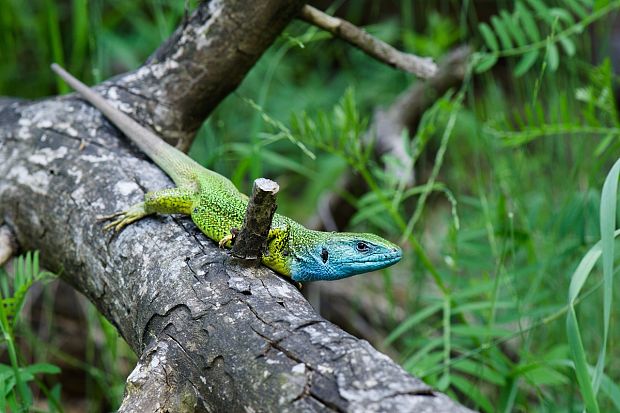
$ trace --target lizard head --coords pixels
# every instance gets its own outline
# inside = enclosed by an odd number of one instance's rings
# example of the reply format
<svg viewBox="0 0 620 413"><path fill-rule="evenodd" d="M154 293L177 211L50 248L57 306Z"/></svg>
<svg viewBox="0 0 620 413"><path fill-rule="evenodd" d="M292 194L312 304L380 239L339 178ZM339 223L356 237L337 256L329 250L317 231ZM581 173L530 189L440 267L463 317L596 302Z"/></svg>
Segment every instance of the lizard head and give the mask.
<svg viewBox="0 0 620 413"><path fill-rule="evenodd" d="M332 233L313 231L312 242L296 247L291 264L291 275L293 280L300 281L335 280L388 267L398 262L402 256L402 250L396 245L374 234L348 233L336 232Z"/></svg>

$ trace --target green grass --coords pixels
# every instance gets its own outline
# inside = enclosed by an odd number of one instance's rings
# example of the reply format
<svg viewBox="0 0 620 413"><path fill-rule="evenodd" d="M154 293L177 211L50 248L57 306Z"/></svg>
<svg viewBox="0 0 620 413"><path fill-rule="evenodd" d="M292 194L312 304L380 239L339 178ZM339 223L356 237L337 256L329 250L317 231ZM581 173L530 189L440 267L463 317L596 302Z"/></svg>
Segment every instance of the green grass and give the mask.
<svg viewBox="0 0 620 413"><path fill-rule="evenodd" d="M415 80L372 60L346 44L296 21L263 57L235 93L226 99L204 124L190 152L197 160L225 175L246 191L256 176L275 177L281 185L278 210L303 222L314 214L319 196L334 188L344 170L354 169L372 189L356 202L360 210L351 222L351 230L372 230L402 242L406 253L403 262L383 273L383 290L378 292L391 308L391 326L373 325L386 339L377 345L395 355L404 368L463 403L486 412L620 411L620 331L614 327L619 293L615 280L615 241L620 123L613 92L615 77L608 62L591 65L590 36L595 35L597 48L606 49L605 24L575 36L578 25L605 18L620 2L595 2L595 12L584 15L579 11L590 6L583 0L498 2L498 17L487 26L479 26L472 2L394 2L392 11L379 0L340 5L354 22L366 15L373 23L367 30L402 49L440 57L461 40L477 46L476 70L460 88L442 96L426 114L410 145L419 185L409 189L370 159L358 142L376 108L390 103ZM48 66L52 60L63 62L80 78L94 82L139 65L172 30L183 15L183 2L65 1L61 2L0 0L0 94L32 98L60 92ZM127 348L120 345L112 327L91 308L88 312L89 335L104 335L103 344L91 346L84 361L51 346L47 352L89 373L89 411L119 404L124 378L113 361L128 360ZM519 39L519 27L506 26L506 16L542 7L537 14L522 19L524 39Z"/></svg>

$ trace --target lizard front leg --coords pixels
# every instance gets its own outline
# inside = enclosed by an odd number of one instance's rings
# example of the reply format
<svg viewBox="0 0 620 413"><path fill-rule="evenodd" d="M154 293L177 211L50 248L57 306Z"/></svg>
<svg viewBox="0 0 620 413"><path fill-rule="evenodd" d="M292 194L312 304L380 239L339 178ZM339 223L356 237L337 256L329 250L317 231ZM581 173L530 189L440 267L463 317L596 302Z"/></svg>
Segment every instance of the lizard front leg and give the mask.
<svg viewBox="0 0 620 413"><path fill-rule="evenodd" d="M289 244L290 228L287 224L285 227L278 227L270 229L267 241L268 250L263 255L262 262L269 267L282 274L289 276L291 275L290 264L291 257L290 255Z"/></svg>
<svg viewBox="0 0 620 413"><path fill-rule="evenodd" d="M144 201L133 205L129 209L105 216L98 217L99 220L114 220L104 227L104 231L112 229L119 231L127 225L153 213L174 214L176 213L190 215L194 201L195 191L191 189L182 187L170 188L157 191L149 192L145 195Z"/></svg>

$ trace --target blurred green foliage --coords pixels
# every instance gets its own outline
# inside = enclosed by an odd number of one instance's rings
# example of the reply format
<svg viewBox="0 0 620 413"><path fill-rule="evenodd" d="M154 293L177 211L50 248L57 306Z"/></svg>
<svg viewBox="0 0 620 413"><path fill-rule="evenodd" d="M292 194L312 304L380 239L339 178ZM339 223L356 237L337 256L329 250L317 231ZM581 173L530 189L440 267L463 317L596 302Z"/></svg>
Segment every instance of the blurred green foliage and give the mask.
<svg viewBox="0 0 620 413"><path fill-rule="evenodd" d="M392 308L391 326L373 325L387 336L379 346L393 354L406 369L465 404L484 411L620 411L620 332L610 320L617 319L618 288L613 286L613 236L617 185L612 174L601 204L603 181L618 156L620 125L614 93L617 78L609 61L594 60L608 53L611 15L620 8L619 1L558 0L480 1L389 1L335 2L331 9L401 49L439 59L459 43L470 43L477 51L463 86L437 99L412 135L409 150L418 175L417 186L410 188L384 171L359 143L376 108L391 104L396 96L418 80L378 63L354 48L298 21L292 23L233 94L224 101L203 125L190 153L203 164L231 178L244 191L256 176L276 177L281 186L280 211L302 221L314 214L319 197L328 190L338 190L338 178L349 168L362 176L371 190L361 198L349 200L359 207L351 229L370 229L403 242L406 257L401 264L384 272L381 296ZM33 98L64 91L48 69L50 61L62 62L77 76L93 83L138 66L171 32L194 2L136 1L37 1L0 0L0 94ZM113 406L120 402L123 377L112 369L101 369L92 358L81 364L95 387L119 389L105 401ZM104 356L111 367L120 351L112 327L92 310L93 330L101 322L105 333ZM600 267L577 266L599 254L606 263L605 277ZM102 392L93 392L90 410L96 411ZM607 233L603 247L594 246ZM396 309L405 309L405 317L398 317Z"/></svg>

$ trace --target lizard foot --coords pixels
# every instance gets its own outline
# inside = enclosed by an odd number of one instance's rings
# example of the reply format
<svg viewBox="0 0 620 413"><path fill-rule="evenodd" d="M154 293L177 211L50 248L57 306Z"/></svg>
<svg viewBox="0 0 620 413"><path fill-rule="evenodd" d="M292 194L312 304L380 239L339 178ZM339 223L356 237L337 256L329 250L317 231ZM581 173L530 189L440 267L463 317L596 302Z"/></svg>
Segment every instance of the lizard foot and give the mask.
<svg viewBox="0 0 620 413"><path fill-rule="evenodd" d="M120 211L109 215L99 216L97 218L98 221L103 221L114 220L103 227L104 232L113 229L116 233L126 226L148 215L145 210L144 204L145 203L141 202L132 206L128 209L124 211Z"/></svg>
<svg viewBox="0 0 620 413"><path fill-rule="evenodd" d="M237 228L231 228L230 233L231 234L227 235L218 242L218 244L220 248L224 248L228 242L233 242L236 236L238 235L239 231Z"/></svg>

